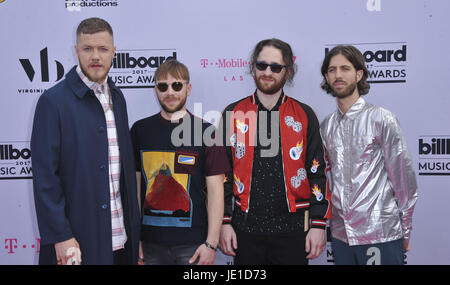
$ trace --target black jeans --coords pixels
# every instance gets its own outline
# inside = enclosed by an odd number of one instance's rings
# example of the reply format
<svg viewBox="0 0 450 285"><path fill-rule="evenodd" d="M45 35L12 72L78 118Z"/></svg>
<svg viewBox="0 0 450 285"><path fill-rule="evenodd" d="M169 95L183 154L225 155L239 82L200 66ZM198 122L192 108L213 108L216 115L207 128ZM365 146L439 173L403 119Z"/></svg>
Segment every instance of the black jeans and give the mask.
<svg viewBox="0 0 450 285"><path fill-rule="evenodd" d="M404 265L404 240L403 238L389 242L361 245L350 246L346 243L332 237L332 245L334 256L335 265Z"/></svg>
<svg viewBox="0 0 450 285"><path fill-rule="evenodd" d="M142 246L144 255L144 265L190 265L189 261L195 253L197 249L201 244L189 245L164 245L153 243L147 242L143 242ZM195 264L199 261L198 257Z"/></svg>
<svg viewBox="0 0 450 285"><path fill-rule="evenodd" d="M125 248L121 249L120 249L113 252L114 261L114 265L129 265L128 256L127 252Z"/></svg>
<svg viewBox="0 0 450 285"><path fill-rule="evenodd" d="M281 234L255 234L236 231L238 247L234 261L234 265L308 265L308 260L306 259L305 242L307 232L300 232Z"/></svg>

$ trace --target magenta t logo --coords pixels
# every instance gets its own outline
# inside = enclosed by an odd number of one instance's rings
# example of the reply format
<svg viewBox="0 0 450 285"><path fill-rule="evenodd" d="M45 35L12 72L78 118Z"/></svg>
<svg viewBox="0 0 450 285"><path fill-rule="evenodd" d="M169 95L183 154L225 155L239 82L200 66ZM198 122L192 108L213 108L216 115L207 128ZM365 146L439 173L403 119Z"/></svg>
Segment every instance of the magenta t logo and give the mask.
<svg viewBox="0 0 450 285"><path fill-rule="evenodd" d="M13 254L16 252L13 250L17 248L17 239L13 239L11 238L9 239L5 239L5 249L9 249L8 254Z"/></svg>
<svg viewBox="0 0 450 285"><path fill-rule="evenodd" d="M208 64L208 59L201 59L201 66L204 68L206 68Z"/></svg>

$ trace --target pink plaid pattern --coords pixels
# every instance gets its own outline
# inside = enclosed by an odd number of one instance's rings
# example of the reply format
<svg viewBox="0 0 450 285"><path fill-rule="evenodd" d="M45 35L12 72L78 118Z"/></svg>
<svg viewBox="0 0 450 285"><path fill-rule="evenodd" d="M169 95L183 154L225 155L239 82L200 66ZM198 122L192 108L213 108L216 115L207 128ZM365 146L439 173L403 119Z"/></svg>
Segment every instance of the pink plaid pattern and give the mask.
<svg viewBox="0 0 450 285"><path fill-rule="evenodd" d="M120 171L121 167L120 162L120 157L114 113L113 114L111 95L106 81L100 84L91 81L84 75L79 66L78 65L77 71L81 79L88 87L94 91L95 95L100 102L105 113L107 130L109 161L109 176L110 200L112 224L112 237L113 251L123 248L127 240L123 217L123 212L120 194Z"/></svg>

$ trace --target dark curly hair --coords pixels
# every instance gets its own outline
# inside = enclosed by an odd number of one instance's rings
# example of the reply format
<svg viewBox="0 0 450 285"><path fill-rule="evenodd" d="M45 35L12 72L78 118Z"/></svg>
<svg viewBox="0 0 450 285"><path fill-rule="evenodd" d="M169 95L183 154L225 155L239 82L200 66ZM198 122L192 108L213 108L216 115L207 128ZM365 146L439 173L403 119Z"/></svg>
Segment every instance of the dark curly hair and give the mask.
<svg viewBox="0 0 450 285"><path fill-rule="evenodd" d="M265 46L271 46L280 50L282 54L283 60L285 62L287 73L287 83L292 84L294 76L296 72L297 68L296 64L294 62L294 58L291 46L287 43L281 40L274 38L260 41L255 47L252 54L250 62L250 72L253 76L255 73L255 65L258 57L260 53Z"/></svg>

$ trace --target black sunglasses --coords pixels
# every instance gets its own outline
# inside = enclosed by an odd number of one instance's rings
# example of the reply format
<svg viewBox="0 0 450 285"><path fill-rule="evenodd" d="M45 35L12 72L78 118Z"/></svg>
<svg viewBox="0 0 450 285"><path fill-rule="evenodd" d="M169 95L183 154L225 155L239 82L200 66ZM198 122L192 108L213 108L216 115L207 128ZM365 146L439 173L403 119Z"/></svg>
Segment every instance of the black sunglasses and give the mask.
<svg viewBox="0 0 450 285"><path fill-rule="evenodd" d="M171 84L172 89L177 92L181 90L183 88L183 84L187 84L189 82L184 82L176 81ZM157 83L156 86L160 92L164 92L168 90L169 86L167 83L161 82L162 83Z"/></svg>
<svg viewBox="0 0 450 285"><path fill-rule="evenodd" d="M266 70L268 66L270 66L270 70L275 73L279 73L283 70L281 69L288 67L285 65L281 65L276 63L270 64L263 62L257 61L255 65L258 70L260 71L264 71Z"/></svg>

